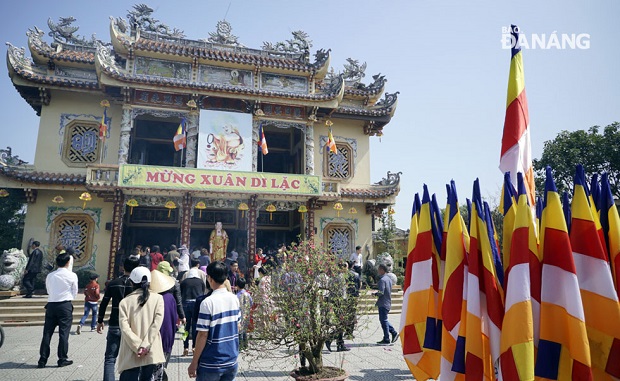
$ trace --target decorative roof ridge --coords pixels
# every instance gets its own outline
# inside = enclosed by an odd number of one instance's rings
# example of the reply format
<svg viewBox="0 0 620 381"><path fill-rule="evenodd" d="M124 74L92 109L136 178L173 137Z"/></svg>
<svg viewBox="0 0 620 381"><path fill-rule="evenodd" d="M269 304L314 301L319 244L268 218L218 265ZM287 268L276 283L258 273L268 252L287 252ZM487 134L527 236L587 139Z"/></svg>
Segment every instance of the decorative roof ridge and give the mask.
<svg viewBox="0 0 620 381"><path fill-rule="evenodd" d="M0 172L0 173L6 177L25 182L43 184L77 185L86 183L86 175L73 173L61 173L31 170L21 170L14 167L3 167Z"/></svg>
<svg viewBox="0 0 620 381"><path fill-rule="evenodd" d="M77 63L94 64L94 54L96 50L94 46L76 45L57 41L51 46L41 38L45 34L42 30L35 26L34 29L29 29L27 33L28 39L28 45L33 57L39 55L50 60L54 61L56 60Z"/></svg>
<svg viewBox="0 0 620 381"><path fill-rule="evenodd" d="M285 98L325 101L336 99L341 100L344 93L344 81L341 75L322 93L308 94L289 93L276 91L271 91L249 88L244 88L218 84L202 83L188 80L172 78L156 77L145 75L134 75L117 66L111 51L109 47L99 44L96 56L96 64L100 66L103 72L118 80L126 82L134 82L158 85L168 85L176 87L195 89L200 89L210 91L221 91L230 93L254 95L259 96L269 96Z"/></svg>
<svg viewBox="0 0 620 381"><path fill-rule="evenodd" d="M366 85L360 82L357 83L353 86L348 86L345 90L345 95L364 96L369 96L381 94L384 90L387 80L383 74L379 73L377 74L372 76L374 81L368 85Z"/></svg>
<svg viewBox="0 0 620 381"><path fill-rule="evenodd" d="M388 171L386 177L374 184L370 184L368 188L341 188L340 191L341 196L359 198L365 198L378 199L394 195L399 192L400 176L403 172L392 173Z"/></svg>
<svg viewBox="0 0 620 381"><path fill-rule="evenodd" d="M8 63L18 76L33 82L59 86L68 86L66 85L91 89L98 89L98 81L92 81L85 79L74 79L52 75L48 75L47 68L43 69L42 67L38 66L30 59L25 57L25 48L18 48L7 42L7 59Z"/></svg>

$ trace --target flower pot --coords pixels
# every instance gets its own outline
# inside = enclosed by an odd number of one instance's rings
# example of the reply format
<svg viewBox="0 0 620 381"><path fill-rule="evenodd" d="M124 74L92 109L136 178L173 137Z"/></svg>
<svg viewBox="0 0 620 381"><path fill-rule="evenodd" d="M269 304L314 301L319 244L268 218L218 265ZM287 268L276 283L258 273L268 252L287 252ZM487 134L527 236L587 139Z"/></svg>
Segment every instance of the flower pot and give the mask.
<svg viewBox="0 0 620 381"><path fill-rule="evenodd" d="M349 375L345 370L333 367L323 367L323 370L317 374L306 374L298 368L290 373L289 375L298 381L343 381L348 379ZM342 375L338 373L343 372Z"/></svg>

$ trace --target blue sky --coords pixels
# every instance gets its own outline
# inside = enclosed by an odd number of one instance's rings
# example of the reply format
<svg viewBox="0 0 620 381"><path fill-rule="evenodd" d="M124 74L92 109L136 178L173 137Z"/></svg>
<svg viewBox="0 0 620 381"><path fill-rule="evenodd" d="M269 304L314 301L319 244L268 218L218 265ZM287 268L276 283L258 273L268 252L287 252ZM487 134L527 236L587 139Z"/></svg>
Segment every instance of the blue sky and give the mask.
<svg viewBox="0 0 620 381"><path fill-rule="evenodd" d="M426 183L442 203L445 198L445 183L455 179L461 200L470 195L474 178L480 178L483 196L491 201L498 197L502 179L498 166L505 107L510 51L501 48L502 28L514 23L529 37L533 34L589 34L590 49L532 49L523 51L534 158L541 156L544 141L550 140L561 130L575 130L620 121L620 87L617 18L620 13L620 2L611 0L595 1L529 1L509 2L487 1L270 1L201 1L181 3L159 0L146 3L155 10L155 17L171 27L182 29L192 39L206 38L225 15L242 44L259 48L264 41L275 42L290 38L290 31L305 30L314 43L313 52L320 48L332 48L332 66L340 72L347 57L367 62L366 83L378 72L387 76L387 92L400 91L398 108L382 139L371 138L372 180L377 182L389 172L402 171L401 191L396 204L397 226L408 228L413 195ZM36 25L47 33L47 18L74 16L82 37L95 33L100 40L109 41L109 16L124 17L135 2L121 1L90 2L66 0L55 2L37 0L32 2L16 2L7 8L0 31L4 40L20 47L27 45L26 31ZM1 147L12 146L13 153L30 162L34 159L34 140L38 127L38 117L18 94L6 74L0 76L1 111L5 121L0 125Z"/></svg>

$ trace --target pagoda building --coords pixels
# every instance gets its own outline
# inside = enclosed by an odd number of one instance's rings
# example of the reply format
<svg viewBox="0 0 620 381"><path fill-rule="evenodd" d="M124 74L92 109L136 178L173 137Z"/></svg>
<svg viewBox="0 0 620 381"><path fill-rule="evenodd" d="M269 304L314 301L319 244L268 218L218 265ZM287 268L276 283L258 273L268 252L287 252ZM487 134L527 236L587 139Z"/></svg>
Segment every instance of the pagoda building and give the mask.
<svg viewBox="0 0 620 381"><path fill-rule="evenodd" d="M285 42L266 43L259 49L245 47L233 36L230 23L221 20L207 39L193 40L154 19L150 7L136 5L125 18L110 18L110 42L78 36L73 17L48 22L52 43L44 41L44 32L36 27L27 32L30 58L24 49L8 44L7 61L9 75L17 91L40 117L34 165L17 160L8 149L0 154L0 188L23 189L27 204L23 247L31 237L41 242L49 262L53 261L56 245L75 248L75 267L113 277L119 273L119 263L136 245L166 247L183 244L190 248L211 247L211 235L219 221L227 237L224 252L238 252L241 268L251 267L250 259L258 247L270 250L300 239L313 239L347 259L359 244L372 257L372 234L375 216L394 203L399 190L400 173L390 173L378 183L370 183L370 138L380 137L395 112L398 93L385 93L386 77L377 74L369 84L361 83L366 65L350 58L340 74L330 68L330 49L311 52L312 44L305 32L297 31Z"/></svg>

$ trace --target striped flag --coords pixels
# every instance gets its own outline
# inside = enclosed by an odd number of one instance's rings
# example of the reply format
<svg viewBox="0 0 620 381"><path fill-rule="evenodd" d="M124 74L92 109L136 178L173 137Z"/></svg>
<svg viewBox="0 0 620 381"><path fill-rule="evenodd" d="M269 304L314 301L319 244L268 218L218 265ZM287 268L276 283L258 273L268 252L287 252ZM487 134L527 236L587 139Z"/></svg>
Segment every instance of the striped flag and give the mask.
<svg viewBox="0 0 620 381"><path fill-rule="evenodd" d="M495 242L493 231L489 229L487 215L482 203L479 184L479 180L475 180L473 190L470 235L470 244L468 254L466 338L465 342L466 356L465 368L467 373L467 379L478 380L495 380L495 373L494 364L499 359L500 351L500 336L504 310L503 292L496 270L493 249Z"/></svg>
<svg viewBox="0 0 620 381"><path fill-rule="evenodd" d="M562 197L562 207L569 234L570 234L571 228L571 206L568 193L567 191L564 191Z"/></svg>
<svg viewBox="0 0 620 381"><path fill-rule="evenodd" d="M448 219L446 242L445 270L443 286L442 315L443 322L441 352L441 374L442 380L464 380L465 368L465 335L467 308L467 302L466 298L467 292L467 255L466 248L470 245L466 241L462 218L459 211L455 184L452 180L448 197L449 204Z"/></svg>
<svg viewBox="0 0 620 381"><path fill-rule="evenodd" d="M535 204L535 187L532 161L529 118L524 79L523 61L521 49L518 43L512 48L512 51L507 97L507 106L503 132L500 162L499 168L504 173L511 172L511 181L514 187L517 181L516 177L518 172L524 173L527 192L531 206ZM519 41L518 27L512 24L511 33L514 41Z"/></svg>
<svg viewBox="0 0 620 381"><path fill-rule="evenodd" d="M591 205L594 206L598 214L600 215L601 199L601 186L598 180L598 174L593 174L590 184L590 189Z"/></svg>
<svg viewBox="0 0 620 381"><path fill-rule="evenodd" d="M263 128L261 123L259 127L259 136L258 145L261 149L261 151L263 155L267 155L268 153L268 148L266 139Z"/></svg>
<svg viewBox="0 0 620 381"><path fill-rule="evenodd" d="M608 175L604 173L601 179L601 206L600 210L601 218L601 222L605 237L609 262L611 266L612 274L617 294L620 298L620 217L611 191L611 187L608 179Z"/></svg>
<svg viewBox="0 0 620 381"><path fill-rule="evenodd" d="M502 246L502 255L503 253L502 262L505 271L510 261L510 250L516 212L516 193L510 179L510 173L506 172L504 175L504 182L501 193L499 207L504 217L503 221L502 234L503 239Z"/></svg>
<svg viewBox="0 0 620 381"><path fill-rule="evenodd" d="M583 308L571 245L559 195L552 177L551 168L546 168L545 197L541 223L540 246L543 262L542 271L540 323L540 337L535 368L535 376L553 380L592 380L591 361Z"/></svg>
<svg viewBox="0 0 620 381"><path fill-rule="evenodd" d="M579 164L576 171L572 204L572 229L570 233L570 238L577 276L579 283L584 309L586 326L589 340L593 375L595 380L611 380L620 378L620 309L610 270L606 252L599 238L600 223L597 215L593 214L593 209L589 203L590 196L583 167Z"/></svg>
<svg viewBox="0 0 620 381"><path fill-rule="evenodd" d="M518 194L514 224L514 230L512 234L510 262L506 268L505 279L505 311L500 343L500 366L503 379L507 381L534 380L535 349L538 344L538 339L541 271L535 222L532 215L522 174L518 172Z"/></svg>
<svg viewBox="0 0 620 381"><path fill-rule="evenodd" d="M173 138L173 142L175 150L175 151L179 151L185 148L187 144L186 141L186 120L187 119L183 118L182 119L175 135Z"/></svg>
<svg viewBox="0 0 620 381"><path fill-rule="evenodd" d="M104 107L104 110L102 118L100 122L99 129L99 139L103 141L105 141L107 134L108 127L107 124L107 111L108 107Z"/></svg>
<svg viewBox="0 0 620 381"><path fill-rule="evenodd" d="M337 153L337 150L336 143L333 136L331 128L329 128L328 136L328 140L326 144L326 150L335 154Z"/></svg>
<svg viewBox="0 0 620 381"><path fill-rule="evenodd" d="M415 378L419 380L434 379L439 376L439 369L440 351L423 348L428 321L427 312L429 308L433 306L436 296L433 286L433 263L434 247L431 223L432 215L428 190L425 184L421 208L417 211L415 200L412 212L411 234L410 232L409 243L412 248L408 256L406 273L403 285L403 309L401 315L401 339L404 357L409 368ZM433 320L430 324L436 324Z"/></svg>

